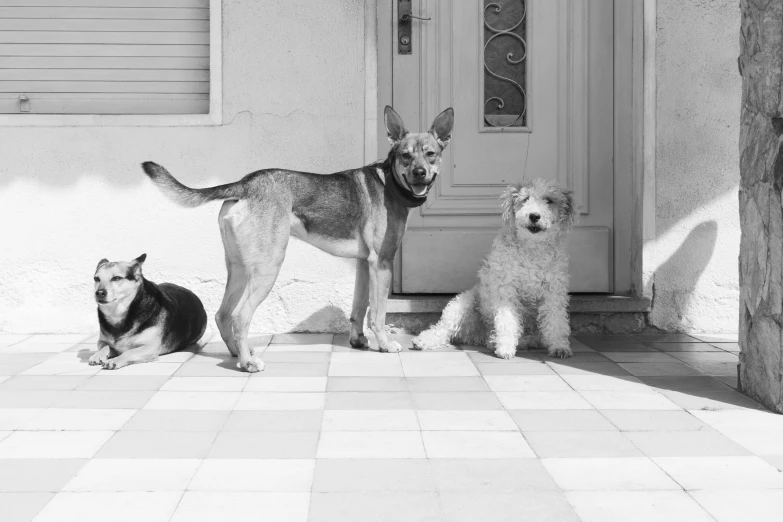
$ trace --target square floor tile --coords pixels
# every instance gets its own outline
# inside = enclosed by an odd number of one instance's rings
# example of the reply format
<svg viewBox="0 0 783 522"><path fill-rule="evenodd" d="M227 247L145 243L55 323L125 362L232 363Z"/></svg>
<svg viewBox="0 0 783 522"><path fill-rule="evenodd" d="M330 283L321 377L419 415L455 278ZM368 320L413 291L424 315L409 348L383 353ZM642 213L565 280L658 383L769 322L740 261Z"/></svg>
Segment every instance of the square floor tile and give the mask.
<svg viewBox="0 0 783 522"><path fill-rule="evenodd" d="M362 353L333 353L328 372L329 377L404 377L403 367L398 354L382 354L376 353L364 352Z"/></svg>
<svg viewBox="0 0 783 522"><path fill-rule="evenodd" d="M244 389L245 392L325 392L327 385L327 377L264 377L250 379Z"/></svg>
<svg viewBox="0 0 783 522"><path fill-rule="evenodd" d="M765 461L776 467L779 471L783 472L783 456L775 455L764 455L766 456L761 456Z"/></svg>
<svg viewBox="0 0 783 522"><path fill-rule="evenodd" d="M243 392L233 408L236 410L318 410L324 408L326 393L298 392Z"/></svg>
<svg viewBox="0 0 783 522"><path fill-rule="evenodd" d="M427 457L431 459L447 458L451 459L462 458L477 458L484 459L499 458L503 459L514 458L535 458L535 455L521 433L509 431L503 432L443 431L423 431L421 434L426 450Z"/></svg>
<svg viewBox="0 0 783 522"><path fill-rule="evenodd" d="M413 398L409 392L327 392L326 397L325 408L331 410L369 410L392 409L414 409Z"/></svg>
<svg viewBox="0 0 783 522"><path fill-rule="evenodd" d="M523 433L526 439L538 457L543 458L568 457L630 457L643 456L634 444L617 431L531 431Z"/></svg>
<svg viewBox="0 0 783 522"><path fill-rule="evenodd" d="M408 382L404 377L329 377L327 384L327 391L332 392L384 392L405 391L409 391ZM430 380L437 378L422 378Z"/></svg>
<svg viewBox="0 0 783 522"><path fill-rule="evenodd" d="M630 376L590 375L568 375L562 375L562 378L567 385L577 391L649 391L649 387L637 378Z"/></svg>
<svg viewBox="0 0 783 522"><path fill-rule="evenodd" d="M592 409L592 406L580 396L580 394L574 391L555 391L551 392L498 392L497 395L504 407L509 410L520 410L533 409L546 410L561 409L565 410L588 409Z"/></svg>
<svg viewBox="0 0 783 522"><path fill-rule="evenodd" d="M248 374L236 367L236 358L234 360L223 365L215 365L190 361L182 365L175 374L178 377L244 377Z"/></svg>
<svg viewBox="0 0 783 522"><path fill-rule="evenodd" d="M558 458L542 459L542 463L561 489L569 491L577 490L602 491L679 490L680 486L675 482L650 459L642 457L630 457L628 458Z"/></svg>
<svg viewBox="0 0 783 522"><path fill-rule="evenodd" d="M505 392L509 391L513 392L532 391L572 391L571 387L561 376L555 375L486 375L485 379L491 390L495 392Z"/></svg>
<svg viewBox="0 0 783 522"><path fill-rule="evenodd" d="M218 435L208 455L209 459L311 459L315 457L318 438L318 432L285 432L277 431L255 432L235 432L223 432Z"/></svg>
<svg viewBox="0 0 783 522"><path fill-rule="evenodd" d="M717 352L716 347L704 342L685 342L683 343L649 343L653 347L664 352Z"/></svg>
<svg viewBox="0 0 783 522"><path fill-rule="evenodd" d="M0 467L0 492L57 492L89 461L85 459L50 459L37 458L33 459L5 459Z"/></svg>
<svg viewBox="0 0 783 522"><path fill-rule="evenodd" d="M72 346L83 342L92 336L86 334L35 334L23 341L26 343L57 344L68 344Z"/></svg>
<svg viewBox="0 0 783 522"><path fill-rule="evenodd" d="M414 392L474 392L491 391L483 377L413 377L407 379L410 390Z"/></svg>
<svg viewBox="0 0 783 522"><path fill-rule="evenodd" d="M146 522L168 522L182 496L182 492L64 492L56 495L43 509L35 519L35 522L65 522L69 521L92 522L103 522L109 517L114 522L136 522L142 520Z"/></svg>
<svg viewBox="0 0 783 522"><path fill-rule="evenodd" d="M627 376L631 374L615 362L593 362L589 361L585 362L567 359L566 360L552 361L547 364L557 373L561 375L604 375L608 376L619 375Z"/></svg>
<svg viewBox="0 0 783 522"><path fill-rule="evenodd" d="M516 522L521 521L540 522L547 521L580 522L578 518L561 492L557 491L516 491L512 492L494 491L450 491L441 493L439 498L442 511L446 520L450 522L473 522L479 520L488 520L487 516L490 514L492 522Z"/></svg>
<svg viewBox="0 0 783 522"><path fill-rule="evenodd" d="M667 398L681 407L690 410L712 410L735 409L747 408L758 409L763 407L748 397L738 392L729 390L724 392L694 391L684 392L662 390L661 393L667 397Z"/></svg>
<svg viewBox="0 0 783 522"><path fill-rule="evenodd" d="M479 372L465 353L400 353L400 359L403 367L403 371L406 377L466 377L479 376Z"/></svg>
<svg viewBox="0 0 783 522"><path fill-rule="evenodd" d="M620 363L619 365L633 375L638 377L651 376L701 376L702 374L694 368L682 362L669 362L665 363Z"/></svg>
<svg viewBox="0 0 783 522"><path fill-rule="evenodd" d="M687 334L671 333L664 333L660 334L643 334L633 335L632 338L643 342L670 343L676 343L691 342L699 340L695 337Z"/></svg>
<svg viewBox="0 0 783 522"><path fill-rule="evenodd" d="M698 410L690 412L691 414L718 430L733 429L775 430L783 430L783 415L772 413L767 411L755 410L727 410L719 411Z"/></svg>
<svg viewBox="0 0 783 522"><path fill-rule="evenodd" d="M160 389L161 391L172 392L239 392L243 390L248 382L248 377L171 377Z"/></svg>
<svg viewBox="0 0 783 522"><path fill-rule="evenodd" d="M60 458L65 459L91 458L106 442L111 436L113 432L105 431L86 431L82 432L70 431L16 431L0 442L0 459Z"/></svg>
<svg viewBox="0 0 783 522"><path fill-rule="evenodd" d="M740 347L738 343L711 343L712 345L725 351L730 353L737 354L741 351Z"/></svg>
<svg viewBox="0 0 783 522"><path fill-rule="evenodd" d="M429 461L433 479L438 490L458 490L469 491L492 490L516 490L521 491L558 490L557 486L539 461L535 459L435 459Z"/></svg>
<svg viewBox="0 0 783 522"><path fill-rule="evenodd" d="M215 432L159 431L121 431L114 434L96 455L96 458L120 459L133 458L156 459L200 459L205 458L216 436Z"/></svg>
<svg viewBox="0 0 783 522"><path fill-rule="evenodd" d="M328 375L329 363L299 363L277 362L271 362L266 364L263 373L259 378L284 377L324 377Z"/></svg>
<svg viewBox="0 0 783 522"><path fill-rule="evenodd" d="M6 354L13 353L59 353L67 351L74 346L73 344L63 343L45 343L28 341L24 341L4 348L0 348L0 353Z"/></svg>
<svg viewBox="0 0 783 522"><path fill-rule="evenodd" d="M73 390L90 378L89 376L19 376L10 377L3 381L0 381L0 390L49 390L68 391Z"/></svg>
<svg viewBox="0 0 783 522"><path fill-rule="evenodd" d="M240 401L241 392L213 391L160 391L154 394L144 408L148 410L231 410Z"/></svg>
<svg viewBox="0 0 783 522"><path fill-rule="evenodd" d="M320 431L323 414L323 410L301 410L297 411L232 411L223 428L225 432L233 431L248 432L271 431L295 432L302 431Z"/></svg>
<svg viewBox="0 0 783 522"><path fill-rule="evenodd" d="M316 464L312 492L364 491L435 491L434 486L427 461L423 459L317 459Z"/></svg>
<svg viewBox="0 0 783 522"><path fill-rule="evenodd" d="M101 375L97 375L90 377L76 388L78 391L158 391L170 378L166 376L123 376Z"/></svg>
<svg viewBox="0 0 783 522"><path fill-rule="evenodd" d="M420 430L415 410L325 410L323 418L322 431L411 431Z"/></svg>
<svg viewBox="0 0 783 522"><path fill-rule="evenodd" d="M780 519L780 510L783 503L783 490L761 490L753 491L739 489L730 491L720 490L716 491L712 490L692 491L691 496L708 512L712 515L717 522L774 521Z"/></svg>
<svg viewBox="0 0 783 522"><path fill-rule="evenodd" d="M422 430L433 431L517 431L518 427L509 414L504 411L448 410L427 410L416 412Z"/></svg>
<svg viewBox="0 0 783 522"><path fill-rule="evenodd" d="M196 473L187 489L194 491L241 491L286 492L309 492L312 484L315 465L315 460L311 459L208 459L203 462Z"/></svg>
<svg viewBox="0 0 783 522"><path fill-rule="evenodd" d="M310 508L309 522L363 522L372 521L395 522L441 522L441 518L437 494L430 492L389 491L391 492L349 492L313 493Z"/></svg>
<svg viewBox="0 0 783 522"><path fill-rule="evenodd" d="M0 347L10 346L18 343L26 339L28 339L33 335L29 334L0 334Z"/></svg>
<svg viewBox="0 0 783 522"><path fill-rule="evenodd" d="M138 410L121 429L125 431L200 431L215 432L220 430L226 422L229 415L229 411L161 410Z"/></svg>
<svg viewBox="0 0 783 522"><path fill-rule="evenodd" d="M488 392L415 392L412 395L415 406L417 410L501 410L502 406L495 393Z"/></svg>
<svg viewBox="0 0 783 522"><path fill-rule="evenodd" d="M714 522L713 518L706 513L687 493L678 491L604 491L576 492L566 493L569 502L583 522L625 522L629 521L640 522Z"/></svg>
<svg viewBox="0 0 783 522"><path fill-rule="evenodd" d="M476 367L482 375L486 376L493 375L554 375L555 371L545 363L541 362L533 364L507 364L485 363L475 363Z"/></svg>
<svg viewBox="0 0 783 522"><path fill-rule="evenodd" d="M194 355L194 352L190 351L180 351L167 354L160 356L152 362L156 364L184 363L191 359Z"/></svg>
<svg viewBox="0 0 783 522"><path fill-rule="evenodd" d="M720 362L734 363L735 365L738 361L738 356L734 354L723 351L717 351L713 352L686 352L672 353L673 357L689 364L695 365L699 363Z"/></svg>
<svg viewBox="0 0 783 522"><path fill-rule="evenodd" d="M518 350L513 358L509 359L505 359L497 356L493 350L483 348L475 351L465 352L473 363L489 363L508 364L517 363L524 364L526 363L541 364L542 358L546 356L545 351L534 352L523 350Z"/></svg>
<svg viewBox="0 0 783 522"><path fill-rule="evenodd" d="M714 333L712 334L692 334L692 338L693 337L707 343L720 342L731 342L738 343L738 333Z"/></svg>
<svg viewBox="0 0 783 522"><path fill-rule="evenodd" d="M43 412L44 408L0 408L0 430L14 430Z"/></svg>
<svg viewBox="0 0 783 522"><path fill-rule="evenodd" d="M420 432L416 431L405 432L395 431L391 432L322 432L318 445L317 458L362 458L366 459L375 458L425 458L425 453Z"/></svg>
<svg viewBox="0 0 783 522"><path fill-rule="evenodd" d="M525 432L530 431L616 431L617 429L612 423L608 421L598 412L594 410L572 410L564 409L562 410L509 410L509 413L521 430Z"/></svg>
<svg viewBox="0 0 783 522"><path fill-rule="evenodd" d="M622 431L693 431L710 429L706 424L686 411L662 410L603 410L599 412L615 425Z"/></svg>
<svg viewBox="0 0 783 522"><path fill-rule="evenodd" d="M64 491L84 492L113 491L117 492L126 491L184 491L195 474L201 462L197 459L95 459L88 462L68 484L64 487Z"/></svg>
<svg viewBox="0 0 783 522"><path fill-rule="evenodd" d="M293 344L297 345L312 344L331 344L335 335L331 334L325 333L285 333L283 334L275 334L271 340L271 344Z"/></svg>
<svg viewBox="0 0 783 522"><path fill-rule="evenodd" d="M283 353L308 352L313 353L330 353L334 350L332 344L324 343L320 344L303 344L299 345L295 344L275 344L267 346L263 354L269 354L282 352Z"/></svg>
<svg viewBox="0 0 783 522"><path fill-rule="evenodd" d="M653 457L654 462L659 466L671 477L687 490L702 489L783 489L783 475L773 466L756 456L725 456L723 457Z"/></svg>
<svg viewBox="0 0 783 522"><path fill-rule="evenodd" d="M184 495L173 517L170 522L213 522L217 520L229 520L233 522L257 522L261 520L265 522L307 522L310 499L310 493L228 492L196 492L188 491Z"/></svg>
<svg viewBox="0 0 783 522"><path fill-rule="evenodd" d="M0 390L0 409L7 409L22 408L26 409L35 408L44 408L49 407L62 397L63 392L48 390L44 391L30 390Z"/></svg>
<svg viewBox="0 0 783 522"><path fill-rule="evenodd" d="M278 363L282 362L295 363L328 363L332 353L325 352L286 351L282 349L280 350L265 351L263 355L263 359L265 363ZM288 345L274 345L272 346L285 348ZM293 345L296 346L307 346L305 345Z"/></svg>
<svg viewBox="0 0 783 522"><path fill-rule="evenodd" d="M681 457L720 456L738 456L751 455L748 451L728 438L716 431L647 431L643 432L628 432L624 434L649 457Z"/></svg>
<svg viewBox="0 0 783 522"><path fill-rule="evenodd" d="M61 392L58 397L52 404L53 407L62 408L93 409L140 409L148 402L155 392L151 391L77 391Z"/></svg>
<svg viewBox="0 0 783 522"><path fill-rule="evenodd" d="M661 394L654 392L599 391L585 391L581 393L584 398L597 409L602 410L610 410L614 409L627 410L679 410L680 407Z"/></svg>
<svg viewBox="0 0 783 522"><path fill-rule="evenodd" d="M666 353L657 351L645 352L608 352L604 355L612 361L619 363L658 363L677 362L677 359Z"/></svg>
<svg viewBox="0 0 783 522"><path fill-rule="evenodd" d="M4 522L30 522L50 500L54 495L54 493L40 492L23 492L9 493L0 492L0 503L3 507L3 518Z"/></svg>
<svg viewBox="0 0 783 522"><path fill-rule="evenodd" d="M702 392L706 391L715 392L723 392L730 391L723 382L714 377L701 375L703 376L678 377L650 376L641 377L638 379L651 387L664 391L670 391L691 392L695 391Z"/></svg>
<svg viewBox="0 0 783 522"><path fill-rule="evenodd" d="M134 364L113 370L108 370L102 369L98 375L111 375L134 376L169 376L174 374L181 367L182 363L166 362L159 361L152 363L146 363Z"/></svg>
<svg viewBox="0 0 783 522"><path fill-rule="evenodd" d="M23 423L19 429L31 431L114 431L119 430L138 410L128 409L69 409L49 408L33 418Z"/></svg>
<svg viewBox="0 0 783 522"><path fill-rule="evenodd" d="M721 431L727 437L756 455L763 456L783 456L783 430L774 431L770 430L734 429L725 429Z"/></svg>

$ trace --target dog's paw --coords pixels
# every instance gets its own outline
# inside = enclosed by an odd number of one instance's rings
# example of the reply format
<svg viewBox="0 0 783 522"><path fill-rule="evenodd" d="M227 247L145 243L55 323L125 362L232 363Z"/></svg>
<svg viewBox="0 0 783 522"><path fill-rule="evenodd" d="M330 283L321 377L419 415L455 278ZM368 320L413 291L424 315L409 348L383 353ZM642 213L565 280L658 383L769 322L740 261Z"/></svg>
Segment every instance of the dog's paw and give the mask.
<svg viewBox="0 0 783 522"><path fill-rule="evenodd" d="M443 342L439 335L428 330L420 334L412 340L413 348L418 350L429 351L437 350L446 346L446 342Z"/></svg>
<svg viewBox="0 0 783 522"><path fill-rule="evenodd" d="M113 370L118 369L123 366L119 364L118 363L117 358L112 358L114 359L107 359L102 362L102 366L104 370Z"/></svg>
<svg viewBox="0 0 783 522"><path fill-rule="evenodd" d="M551 357L564 359L572 356L573 354L572 350L568 347L562 347L558 348L550 348L548 351L548 355Z"/></svg>
<svg viewBox="0 0 783 522"><path fill-rule="evenodd" d="M91 356L88 361L88 364L92 366L99 365L103 365L108 358L108 355L99 353L96 353Z"/></svg>
<svg viewBox="0 0 783 522"><path fill-rule="evenodd" d="M495 351L496 356L502 359L509 360L514 359L516 352L516 347L510 348L502 348L498 347Z"/></svg>
<svg viewBox="0 0 783 522"><path fill-rule="evenodd" d="M237 363L237 367L242 370L246 371L249 373L256 373L264 370L264 364L261 360L254 357L251 357L247 362L241 362Z"/></svg>
<svg viewBox="0 0 783 522"><path fill-rule="evenodd" d="M395 341L387 341L384 346L380 346L380 352L385 352L394 353L401 352L402 348L401 344Z"/></svg>
<svg viewBox="0 0 783 522"><path fill-rule="evenodd" d="M369 340L365 335L361 334L358 337L349 339L350 346L356 349L365 349L369 348Z"/></svg>

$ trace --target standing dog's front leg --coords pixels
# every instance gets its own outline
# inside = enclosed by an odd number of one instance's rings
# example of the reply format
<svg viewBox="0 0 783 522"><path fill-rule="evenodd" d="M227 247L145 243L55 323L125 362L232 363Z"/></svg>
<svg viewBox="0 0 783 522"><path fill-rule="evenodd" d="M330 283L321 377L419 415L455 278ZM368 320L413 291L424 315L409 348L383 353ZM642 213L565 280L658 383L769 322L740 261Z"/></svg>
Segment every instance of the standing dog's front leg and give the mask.
<svg viewBox="0 0 783 522"><path fill-rule="evenodd" d="M107 360L103 362L103 368L107 370L112 370L121 368L130 364L148 362L152 361L158 357L160 348L158 344L151 344L131 349L123 353L116 357Z"/></svg>
<svg viewBox="0 0 783 522"><path fill-rule="evenodd" d="M506 359L512 359L515 355L519 338L522 333L521 320L514 306L510 304L504 303L495 307L495 314L493 319L494 327L493 335L496 355L501 358Z"/></svg>
<svg viewBox="0 0 783 522"><path fill-rule="evenodd" d="M370 283L369 287L370 307L370 326L377 339L380 352L397 352L401 351L401 345L397 342L388 339L385 329L386 306L392 277L392 260L369 260L369 276Z"/></svg>
<svg viewBox="0 0 783 522"><path fill-rule="evenodd" d="M364 333L364 324L369 302L369 282L370 278L368 261L364 259L357 259L356 268L355 289L350 320L351 324L349 343L354 348L365 348L369 347L369 343Z"/></svg>
<svg viewBox="0 0 783 522"><path fill-rule="evenodd" d="M538 310L538 322L540 334L544 344L548 350L548 354L553 357L564 358L573 356L569 341L570 329L567 310L569 297L567 293L557 292L547 292L543 297Z"/></svg>

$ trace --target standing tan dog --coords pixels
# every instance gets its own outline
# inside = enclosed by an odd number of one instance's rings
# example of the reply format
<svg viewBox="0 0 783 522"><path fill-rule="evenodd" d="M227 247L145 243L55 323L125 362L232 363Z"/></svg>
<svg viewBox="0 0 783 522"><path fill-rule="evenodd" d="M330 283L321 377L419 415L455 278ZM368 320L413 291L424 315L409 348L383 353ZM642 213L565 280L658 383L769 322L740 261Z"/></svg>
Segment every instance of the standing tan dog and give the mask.
<svg viewBox="0 0 783 522"><path fill-rule="evenodd" d="M224 200L219 219L228 273L226 289L216 320L221 335L232 355L239 356L239 367L253 373L263 369L263 363L254 357L246 339L254 312L271 290L281 267L291 235L334 255L357 259L356 283L351 316L350 344L354 347L368 347L368 342L362 330L369 303L370 325L382 352L399 352L400 344L387 338L385 331L386 304L391 281L393 260L404 234L409 210L423 204L438 173L443 150L451 139L454 117L451 107L436 117L427 133L408 133L401 118L392 108L387 106L384 113L388 138L392 146L386 159L361 168L325 175L278 169L261 170L247 175L239 182L202 189L192 189L181 184L164 168L150 161L143 164L144 171L167 196L183 206L194 207L215 200Z"/></svg>

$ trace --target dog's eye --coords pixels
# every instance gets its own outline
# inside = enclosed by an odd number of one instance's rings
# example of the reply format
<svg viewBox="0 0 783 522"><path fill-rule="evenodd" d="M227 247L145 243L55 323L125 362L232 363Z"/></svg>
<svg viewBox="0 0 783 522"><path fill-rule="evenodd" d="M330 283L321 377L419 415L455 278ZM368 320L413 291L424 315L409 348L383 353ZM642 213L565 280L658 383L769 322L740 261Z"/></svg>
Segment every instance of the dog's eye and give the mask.
<svg viewBox="0 0 783 522"><path fill-rule="evenodd" d="M117 276L115 276L111 278L112 283L113 282L115 281L119 281L124 278Z"/></svg>
<svg viewBox="0 0 783 522"><path fill-rule="evenodd" d="M402 152L402 157L407 160L410 160L412 157L410 153L406 152L404 152L403 154Z"/></svg>
<svg viewBox="0 0 783 522"><path fill-rule="evenodd" d="M520 203L522 204L526 203L529 199L529 196L524 196L526 197L521 198Z"/></svg>
<svg viewBox="0 0 783 522"><path fill-rule="evenodd" d="M95 277L94 278L94 282L100 282L100 280L97 276Z"/></svg>
<svg viewBox="0 0 783 522"><path fill-rule="evenodd" d="M435 153L432 151L428 151L426 154L426 156L430 158L435 156Z"/></svg>
<svg viewBox="0 0 783 522"><path fill-rule="evenodd" d="M554 203L552 199L550 198L546 198L546 203L550 205Z"/></svg>

